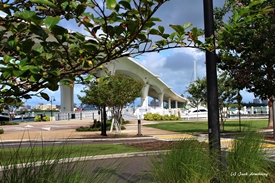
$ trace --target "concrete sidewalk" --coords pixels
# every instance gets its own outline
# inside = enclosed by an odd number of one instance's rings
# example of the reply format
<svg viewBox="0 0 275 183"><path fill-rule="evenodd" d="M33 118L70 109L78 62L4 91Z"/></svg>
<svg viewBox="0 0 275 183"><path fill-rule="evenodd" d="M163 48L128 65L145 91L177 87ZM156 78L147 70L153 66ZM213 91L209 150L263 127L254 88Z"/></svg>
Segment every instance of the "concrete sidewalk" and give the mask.
<svg viewBox="0 0 275 183"><path fill-rule="evenodd" d="M68 139L75 139L75 138L79 139L100 138L104 137L100 135L101 131L91 132L77 132L75 129L81 126L90 126L93 122L93 118L87 118L82 120L76 119L67 121L67 120L62 121L40 122L20 122L19 125L6 125L0 126L4 130L4 134L0 134L0 141L10 141L31 140L29 139L36 140L45 140ZM176 138L183 138L183 134L175 132L168 131L142 126L141 127L141 132L142 136L149 136L157 138L163 136L163 135ZM129 119L130 123L124 125L126 129L121 131L121 134L125 135L136 136L138 133L138 124L137 120L130 120ZM141 120L141 125L148 124L156 123L158 122L145 121ZM114 130L113 132L107 131L107 136L113 134L117 134Z"/></svg>

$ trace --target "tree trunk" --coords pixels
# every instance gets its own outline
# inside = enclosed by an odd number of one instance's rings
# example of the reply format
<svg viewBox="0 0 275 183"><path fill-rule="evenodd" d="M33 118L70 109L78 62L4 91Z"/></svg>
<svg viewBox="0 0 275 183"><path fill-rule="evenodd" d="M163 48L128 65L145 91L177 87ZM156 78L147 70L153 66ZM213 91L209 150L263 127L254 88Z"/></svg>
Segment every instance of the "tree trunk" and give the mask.
<svg viewBox="0 0 275 183"><path fill-rule="evenodd" d="M272 128L273 126L273 114L274 116L273 111L273 101L272 97L269 97L268 99L269 113L268 124L268 128Z"/></svg>

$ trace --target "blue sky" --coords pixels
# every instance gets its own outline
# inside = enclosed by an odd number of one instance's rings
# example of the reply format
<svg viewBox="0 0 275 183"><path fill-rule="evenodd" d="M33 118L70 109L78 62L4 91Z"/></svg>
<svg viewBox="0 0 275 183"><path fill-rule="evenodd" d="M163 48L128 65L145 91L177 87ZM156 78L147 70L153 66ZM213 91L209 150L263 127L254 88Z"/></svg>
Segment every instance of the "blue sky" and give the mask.
<svg viewBox="0 0 275 183"><path fill-rule="evenodd" d="M160 78L178 94L183 94L186 96L185 92L188 85L193 81L194 77L194 61L196 61L196 74L197 78L201 78L205 76L206 72L205 63L204 65L205 57L205 53L194 49L183 49L175 49L171 50L163 51L159 53L148 53L138 57L134 58L153 73L160 76ZM172 31L169 27L169 24L183 24L188 22L192 23L195 27L202 28L204 27L203 16L203 1L199 0L170 0L161 7L158 11L155 16L161 18L162 22L159 24L164 26L168 32L168 33ZM25 102L28 104L34 106L38 103L42 103L47 104L49 102L39 98L34 98ZM55 92L47 91L49 96L53 96L56 100L53 104L60 104L60 92L59 90ZM82 95L80 91L84 87L80 85L75 85L75 89L74 91L75 95L74 99L76 104L80 104L80 101L78 100L76 95L78 94ZM75 23L70 22L66 24L66 28L74 31L78 31L84 33ZM254 99L254 95L246 92L242 92L243 100L245 102L250 102ZM213 0L214 6L222 6L225 0Z"/></svg>

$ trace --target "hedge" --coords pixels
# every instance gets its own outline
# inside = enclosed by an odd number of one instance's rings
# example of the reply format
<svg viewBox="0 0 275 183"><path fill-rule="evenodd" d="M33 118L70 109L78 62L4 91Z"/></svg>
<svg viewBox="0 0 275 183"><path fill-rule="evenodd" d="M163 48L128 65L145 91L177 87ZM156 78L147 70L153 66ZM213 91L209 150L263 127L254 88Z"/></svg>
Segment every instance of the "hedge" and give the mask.
<svg viewBox="0 0 275 183"><path fill-rule="evenodd" d="M155 113L156 114L148 113L144 115L144 120L155 121L166 121L175 120L179 120L182 119L178 116L174 115L162 115Z"/></svg>

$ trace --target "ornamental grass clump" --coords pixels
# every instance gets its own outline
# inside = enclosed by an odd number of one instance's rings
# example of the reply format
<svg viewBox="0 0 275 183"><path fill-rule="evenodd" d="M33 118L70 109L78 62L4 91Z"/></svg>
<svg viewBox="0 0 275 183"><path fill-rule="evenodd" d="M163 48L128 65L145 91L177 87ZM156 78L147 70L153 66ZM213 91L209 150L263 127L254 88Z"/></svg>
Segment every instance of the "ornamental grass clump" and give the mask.
<svg viewBox="0 0 275 183"><path fill-rule="evenodd" d="M113 170L119 168L120 164L111 165L106 168L102 169L98 169L92 166L96 164L97 160L93 160L91 157L85 156L85 150L80 157L75 157L71 156L74 152L74 148L70 145L65 143L62 147L58 146L45 147L48 150L43 150L44 146L42 145L42 149L34 144L27 148L23 148L23 143L22 141L18 148L10 148L10 155L3 157L0 149L0 183L75 183L86 182L106 182L110 180L113 175L109 173L111 168L113 172ZM25 153L22 153L22 149L24 149Z"/></svg>
<svg viewBox="0 0 275 183"><path fill-rule="evenodd" d="M173 183L178 182L176 183L187 182L204 183L209 181L213 176L216 172L211 165L211 160L209 156L208 157L209 152L204 143L200 143L196 140L185 140L183 139L175 145L173 149L169 152L163 155L159 158L152 159L153 166L151 175L155 180L156 182L163 183Z"/></svg>
<svg viewBox="0 0 275 183"><path fill-rule="evenodd" d="M274 164L267 158L267 154L266 149L262 147L263 143L264 135L260 133L254 132L243 132L235 137L231 151L227 153L226 160L227 161L226 166L226 170L224 173L224 178L223 182L245 183L258 182L265 183L269 183L275 180L274 173Z"/></svg>
<svg viewBox="0 0 275 183"><path fill-rule="evenodd" d="M196 140L182 140L169 151L161 157L152 159L153 166L151 176L154 178L155 182L164 183L200 183L211 182L215 179L222 183L250 183L254 182L265 183L272 183L275 179L275 163L269 160L264 144L263 134L255 132L246 131L234 137L233 143L229 150L222 149L221 154L221 161L217 162L219 154L211 153L209 151L209 145L204 143L200 143Z"/></svg>

